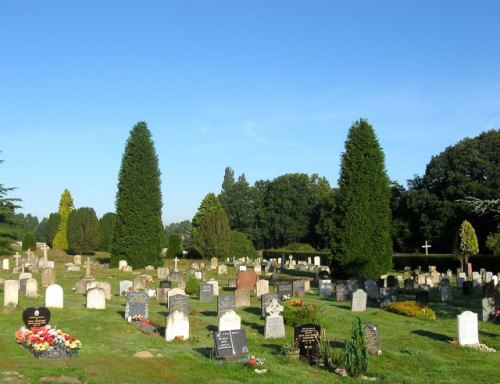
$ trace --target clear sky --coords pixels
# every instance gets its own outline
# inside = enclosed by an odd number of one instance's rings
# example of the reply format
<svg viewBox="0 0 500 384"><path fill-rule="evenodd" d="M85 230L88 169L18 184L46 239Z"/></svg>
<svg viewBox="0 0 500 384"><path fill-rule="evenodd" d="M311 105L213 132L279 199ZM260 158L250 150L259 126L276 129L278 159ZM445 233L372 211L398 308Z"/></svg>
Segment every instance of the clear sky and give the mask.
<svg viewBox="0 0 500 384"><path fill-rule="evenodd" d="M0 160L0 185L18 188L7 196L22 198L22 212L36 215L40 220L56 210L65 187L71 192L75 207L93 207L99 217L114 209L118 173L126 141L133 126L139 121L146 121L153 137L162 175L164 225L192 218L207 192L220 193L225 167L232 167L236 177L244 172L249 183L297 172L324 176L336 187L340 168L340 158L349 127L362 116L372 124L385 154L388 177L406 186L406 180L423 173L432 156L463 139L500 126L500 0L256 0L180 1L74 0L0 0Z"/></svg>

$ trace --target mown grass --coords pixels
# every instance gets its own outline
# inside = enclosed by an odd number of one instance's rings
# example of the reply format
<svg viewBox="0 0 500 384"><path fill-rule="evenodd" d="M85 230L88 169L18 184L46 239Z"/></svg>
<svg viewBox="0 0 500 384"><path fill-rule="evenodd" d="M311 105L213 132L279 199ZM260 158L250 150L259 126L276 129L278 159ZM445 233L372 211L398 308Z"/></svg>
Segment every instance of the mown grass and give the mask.
<svg viewBox="0 0 500 384"><path fill-rule="evenodd" d="M50 252L50 258L56 260L56 280L64 289L64 309L52 309L51 324L80 339L83 346L77 358L60 360L37 360L15 342L14 332L22 326L22 310L30 306L43 306L44 300L40 274L34 276L39 282L39 299L29 299L21 296L19 306L15 309L2 308L0 334L0 383L5 372L15 371L24 375L24 382L39 383L49 377L69 376L86 383L238 383L337 383L363 382L359 379L342 378L320 367L310 366L302 362L287 359L280 351L281 345L293 339L293 329L287 326L285 339L267 339L263 337L264 321L260 319L260 301L252 296L250 308L237 309L242 319L242 327L246 330L251 354L265 358L267 373L259 376L241 362L221 362L214 359L211 331L217 328L216 300L203 304L196 299L190 299L190 319L191 341L167 342L160 336L147 336L123 319L125 298L118 296L119 280L134 279L135 274L92 268L92 275L98 280L111 282L113 298L107 302L105 310L86 310L84 296L74 293L72 289L83 273L66 272L62 263L73 260L68 255ZM320 299L315 289L305 295L304 300L322 307L320 321L329 339L342 346L349 333L353 316L360 316L364 322L378 324L383 356L370 357L368 376L385 383L500 383L499 353L488 353L457 346L447 341L457 338L456 315L466 309L480 314L481 291L478 287L472 296L463 296L458 289L454 289L454 302L441 303L437 289L432 289L431 306L436 312L438 320L422 320L385 312L377 307L376 303L370 303L366 312L354 314L350 310L350 302L336 302L333 298ZM480 342L500 351L500 324L479 322ZM150 318L158 324L164 325L168 308L152 299L149 306ZM138 351L150 351L156 357L143 359L133 356ZM414 292L399 291L401 300L414 300ZM7 279L18 277L6 271L0 271L0 277ZM191 261L183 260L180 264L181 268L189 267ZM227 285L227 275L219 279L221 286ZM216 277L215 271L206 271L207 278ZM3 304L3 286L0 286L0 299ZM229 267L230 277L235 275L235 269ZM147 285L154 289L158 282ZM223 292L230 292L230 288L223 288Z"/></svg>

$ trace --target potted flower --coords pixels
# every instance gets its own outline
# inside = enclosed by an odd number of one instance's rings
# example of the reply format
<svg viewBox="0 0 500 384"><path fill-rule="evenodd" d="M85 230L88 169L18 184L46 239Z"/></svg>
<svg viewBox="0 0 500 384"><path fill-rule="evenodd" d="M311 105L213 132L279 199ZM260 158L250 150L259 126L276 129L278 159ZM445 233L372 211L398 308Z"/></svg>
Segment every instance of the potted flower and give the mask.
<svg viewBox="0 0 500 384"><path fill-rule="evenodd" d="M53 328L49 324L39 327L33 327L29 328L23 327L18 330L15 334L17 343L29 350L36 358L57 358L76 357L78 351L81 347L81 342L77 339L68 335L60 330Z"/></svg>
<svg viewBox="0 0 500 384"><path fill-rule="evenodd" d="M253 368L255 373L261 374L267 372L267 369L263 368L264 364L265 364L265 360L264 358L256 357L252 354L248 359L247 364L249 367Z"/></svg>
<svg viewBox="0 0 500 384"><path fill-rule="evenodd" d="M295 340L294 342L283 344L281 347L281 352L287 356L288 357L292 359L298 360L300 356L300 349L298 344Z"/></svg>

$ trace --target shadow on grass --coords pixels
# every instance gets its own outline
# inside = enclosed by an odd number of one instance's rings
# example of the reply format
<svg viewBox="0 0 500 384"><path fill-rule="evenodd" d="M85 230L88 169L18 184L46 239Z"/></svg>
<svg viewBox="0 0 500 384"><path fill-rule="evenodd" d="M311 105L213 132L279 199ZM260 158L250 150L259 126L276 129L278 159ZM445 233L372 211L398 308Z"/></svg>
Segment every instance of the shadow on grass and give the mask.
<svg viewBox="0 0 500 384"><path fill-rule="evenodd" d="M211 359L214 357L214 352L213 348L209 347L202 347L198 348L194 348L195 351L201 355L206 358Z"/></svg>
<svg viewBox="0 0 500 384"><path fill-rule="evenodd" d="M247 307L242 310L251 314L258 315L260 318L261 312L262 312L260 308L256 307Z"/></svg>
<svg viewBox="0 0 500 384"><path fill-rule="evenodd" d="M253 322L242 320L242 325L244 325L250 327L255 330L261 334L264 334L264 326L260 324Z"/></svg>
<svg viewBox="0 0 500 384"><path fill-rule="evenodd" d="M200 313L205 316L208 316L217 317L217 312L215 311L201 311Z"/></svg>
<svg viewBox="0 0 500 384"><path fill-rule="evenodd" d="M260 345L267 350L273 355L282 355L281 351L282 345L282 344L266 344L264 343ZM284 340L283 338L283 344L285 344L286 342L285 338Z"/></svg>
<svg viewBox="0 0 500 384"><path fill-rule="evenodd" d="M337 304L341 302L336 302L334 303L336 304L332 304L332 306L337 308L340 309L351 311L351 305L347 304ZM342 303L346 303L344 302L342 302Z"/></svg>
<svg viewBox="0 0 500 384"><path fill-rule="evenodd" d="M125 316L125 311L117 311L117 315L118 313L124 320Z"/></svg>
<svg viewBox="0 0 500 384"><path fill-rule="evenodd" d="M411 333L421 336L427 337L438 341L447 341L451 339L452 338L445 335L433 332L424 330L413 330L415 331L411 331Z"/></svg>
<svg viewBox="0 0 500 384"><path fill-rule="evenodd" d="M209 332L217 332L218 330L218 326L214 325L207 325L206 328Z"/></svg>

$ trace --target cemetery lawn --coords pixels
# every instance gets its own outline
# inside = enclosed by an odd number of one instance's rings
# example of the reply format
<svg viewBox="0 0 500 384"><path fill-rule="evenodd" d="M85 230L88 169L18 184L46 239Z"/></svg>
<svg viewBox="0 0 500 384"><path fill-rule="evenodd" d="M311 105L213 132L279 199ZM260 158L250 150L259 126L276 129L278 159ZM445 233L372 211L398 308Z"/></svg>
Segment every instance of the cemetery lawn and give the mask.
<svg viewBox="0 0 500 384"><path fill-rule="evenodd" d="M16 342L14 334L23 325L22 313L25 308L43 306L45 289L41 285L41 275L37 274L39 297L35 300L19 295L19 306L15 309L1 308L0 347L0 382L25 383L69 382L74 383L214 383L353 383L367 380L341 377L320 367L289 359L280 352L281 345L293 340L293 327L286 326L286 339L267 339L263 338L264 322L260 317L260 300L251 296L251 307L236 310L242 319L242 327L246 332L251 354L265 359L266 373L259 374L241 362L221 362L214 359L212 333L218 325L216 298L210 303L201 302L196 298L190 298L190 340L168 342L161 336L146 335L124 319L125 299L117 294L120 280L132 280L136 275L112 269L108 270L93 267L91 273L96 280L112 283L112 299L106 302L106 310L85 309L85 296L76 293L71 289L86 271L82 264L82 272L65 272L64 263L72 261L72 257L50 251L49 259L56 261L56 282L64 288L64 309L51 309L51 325L81 340L82 346L77 358L59 359L36 359ZM472 296L465 296L454 287L452 303L441 303L437 288L432 289L430 306L437 314L437 320L423 320L390 313L378 308L377 303L368 301L366 313L351 313L351 301L338 302L333 298L319 298L316 286L301 299L322 308L319 324L325 329L327 338L341 347L350 333L352 319L357 315L366 323L377 324L381 343L382 356L370 356L367 376L381 383L495 383L500 382L500 352L492 353L462 347L450 342L457 338L457 314L467 310L481 314L481 288L475 288ZM500 324L479 321L479 341L491 348L500 351ZM168 308L151 298L148 315L156 323L164 327ZM227 287L227 279L235 276L235 268L228 266L229 275L217 276L216 271L206 271L206 277L219 279L219 287ZM414 300L414 293L398 290L399 300ZM156 281L147 284L147 288L157 288L156 272L138 271L154 276ZM17 279L17 275L1 270L0 277L6 279ZM193 261L180 260L180 270L189 267ZM151 357L145 358L134 356L137 352L148 353ZM281 273L282 279L292 279L297 277ZM220 293L233 293L230 288L221 288ZM3 285L0 285L0 299L3 304ZM107 256L97 254L94 259Z"/></svg>

